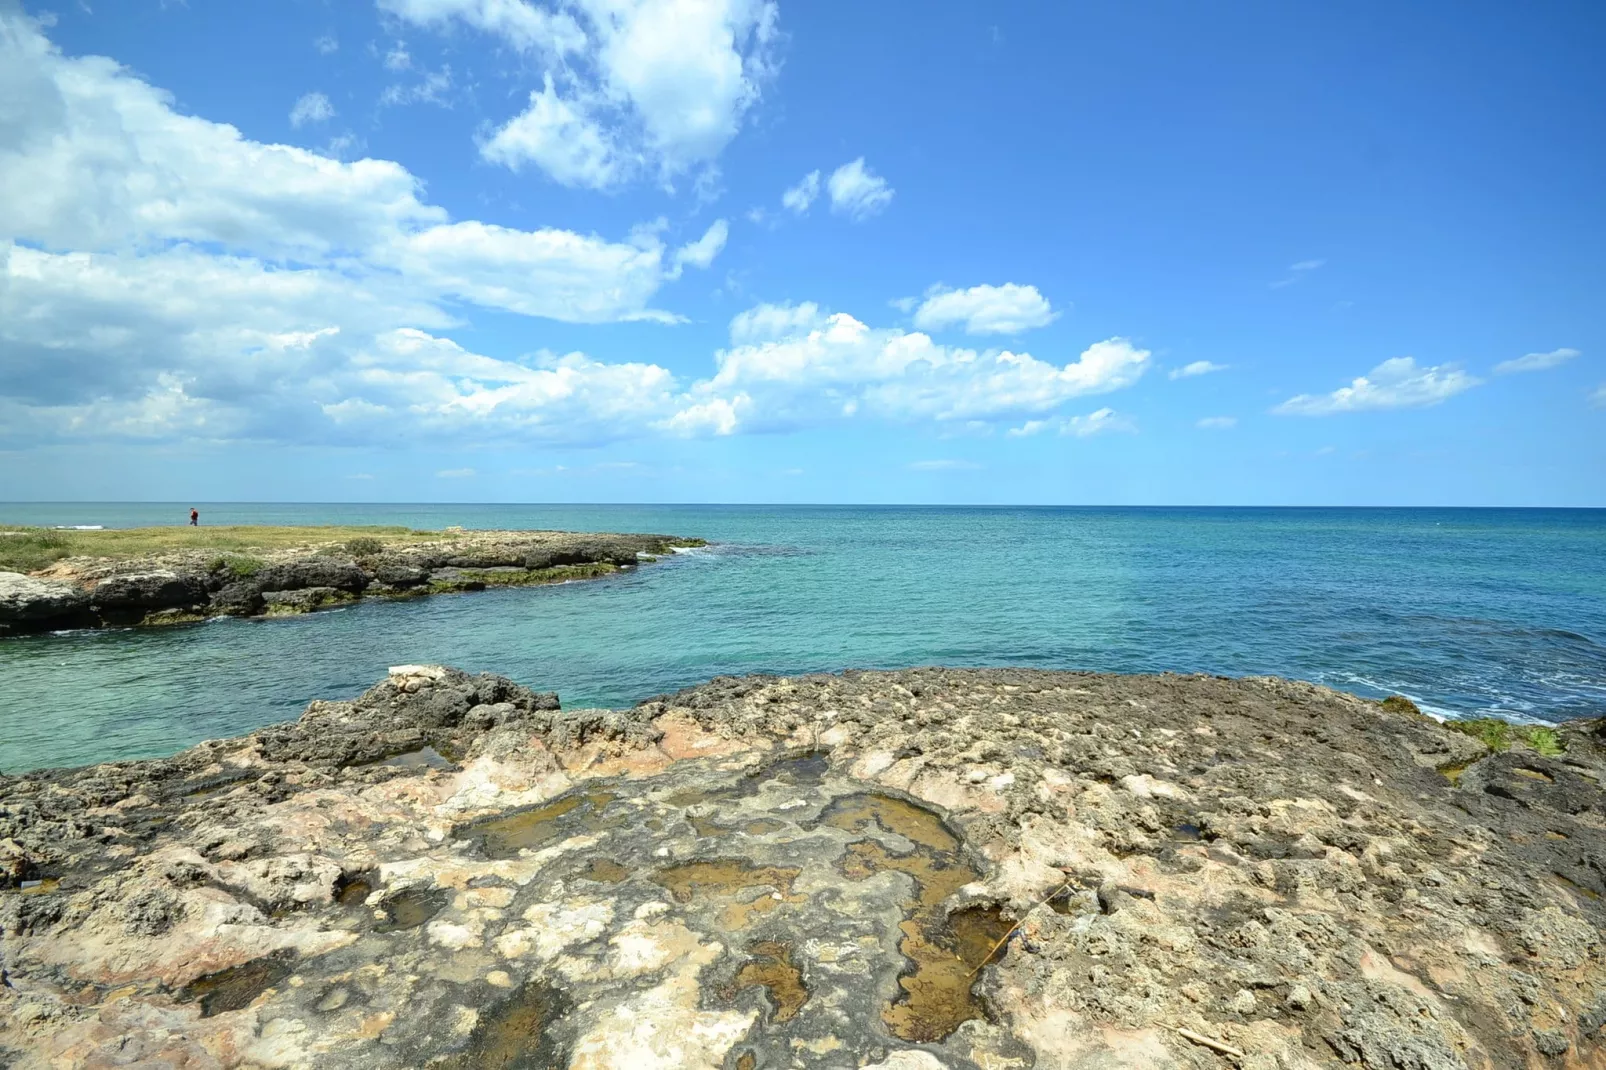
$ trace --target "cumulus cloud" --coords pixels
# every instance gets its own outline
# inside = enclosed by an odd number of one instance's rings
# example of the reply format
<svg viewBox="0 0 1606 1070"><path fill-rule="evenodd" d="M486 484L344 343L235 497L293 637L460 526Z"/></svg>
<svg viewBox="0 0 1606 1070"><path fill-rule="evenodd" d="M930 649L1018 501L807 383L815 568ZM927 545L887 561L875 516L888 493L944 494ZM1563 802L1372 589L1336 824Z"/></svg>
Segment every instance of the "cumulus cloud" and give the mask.
<svg viewBox="0 0 1606 1070"><path fill-rule="evenodd" d="M1345 412L1432 406L1482 383L1452 364L1419 367L1410 356L1385 360L1365 376L1354 379L1351 384L1324 395L1296 395L1271 410L1279 414L1319 416Z"/></svg>
<svg viewBox="0 0 1606 1070"><path fill-rule="evenodd" d="M35 21L7 13L0 16L0 79L14 118L0 147L0 440L26 445L76 438L365 444L518 442L582 446L643 436L735 434L863 420L997 425L1055 419L1068 400L1132 386L1149 365L1150 354L1119 337L1093 344L1070 359L941 345L923 332L876 326L807 303L754 306L731 320L729 340L702 377L679 376L651 360L600 361L582 353L481 354L450 337L475 307L583 324L674 316L652 308L653 297L679 272L710 266L729 237L724 219L676 247L660 220L617 240L554 228L524 230L479 220L457 220L425 201L419 180L397 163L369 159L346 163L297 148L251 141L231 127L178 113L169 98L105 58L65 58L50 45ZM1109 422L1111 413L1064 418L1066 433Z"/></svg>
<svg viewBox="0 0 1606 1070"><path fill-rule="evenodd" d="M1049 324L1059 316L1035 286L1007 283L1001 286L981 285L962 290L933 289L914 313L914 325L923 330L939 330L962 325L968 334L996 333L1011 334Z"/></svg>
<svg viewBox="0 0 1606 1070"><path fill-rule="evenodd" d="M643 175L667 181L696 168L709 168L736 134L775 70L772 51L777 35L778 6L762 0L578 0L555 13L521 0L380 0L385 10L414 25L444 29L460 25L499 37L521 51L541 74L542 88L530 92L525 110L502 123L480 147L484 159L516 169L531 163L563 185L603 189Z"/></svg>
<svg viewBox="0 0 1606 1070"><path fill-rule="evenodd" d="M717 372L694 388L699 394L722 397L745 396L750 404L742 425L750 430L775 430L859 415L894 420L989 421L1050 412L1073 397L1114 391L1134 384L1149 364L1150 353L1119 337L1090 345L1076 360L1060 365L1003 349L983 351L940 345L924 333L872 327L845 313L827 314L813 305L765 305L745 312L732 321L732 347L716 354Z"/></svg>
<svg viewBox="0 0 1606 1070"><path fill-rule="evenodd" d="M1237 418L1230 416L1214 416L1199 419L1195 426L1200 429L1213 430L1225 430L1233 428L1237 425Z"/></svg>
<svg viewBox="0 0 1606 1070"><path fill-rule="evenodd" d="M1589 400L1594 407L1606 408L1606 383L1603 383L1589 395Z"/></svg>
<svg viewBox="0 0 1606 1070"><path fill-rule="evenodd" d="M806 175L798 184L784 191L781 198L782 206L797 215L804 214L817 198L821 187L821 171L815 170Z"/></svg>
<svg viewBox="0 0 1606 1070"><path fill-rule="evenodd" d="M1552 351L1530 353L1521 357L1501 362L1494 367L1495 374L1506 374L1544 370L1558 366L1580 355L1580 350L1568 348L1560 348Z"/></svg>
<svg viewBox="0 0 1606 1070"><path fill-rule="evenodd" d="M323 55L329 55L335 53L339 47L337 38L332 35L322 35L314 40L313 45L316 51Z"/></svg>
<svg viewBox="0 0 1606 1070"><path fill-rule="evenodd" d="M402 330L443 331L459 322L461 303L578 323L673 317L650 306L658 290L685 267L707 266L724 243L721 226L672 254L655 225L619 241L552 228L525 231L472 220L456 221L423 200L420 182L398 163L368 159L347 163L291 146L251 142L232 127L177 113L168 97L104 57L65 58L48 43L37 22L11 12L0 14L0 77L15 117L0 148L0 427L26 442L57 434L307 437L335 433L375 406L394 415L391 396L375 401L370 389L385 366L409 359L396 342Z"/></svg>
<svg viewBox="0 0 1606 1070"><path fill-rule="evenodd" d="M582 109L560 98L549 75L542 90L530 93L529 108L497 130L480 148L485 159L519 170L526 161L535 164L561 185L576 187L603 188L614 185L633 163L622 154L609 132L588 118Z"/></svg>
<svg viewBox="0 0 1606 1070"><path fill-rule="evenodd" d="M1211 362L1207 360L1201 360L1192 362L1183 366L1173 369L1168 373L1168 377L1172 380L1198 376L1226 370L1228 366Z"/></svg>
<svg viewBox="0 0 1606 1070"><path fill-rule="evenodd" d="M895 192L882 177L875 174L865 164L865 158L861 157L839 167L832 173L827 182L832 211L856 222L862 221L880 213L890 204Z"/></svg>
<svg viewBox="0 0 1606 1070"><path fill-rule="evenodd" d="M289 115L291 125L298 128L307 123L319 123L327 121L335 115L335 111L327 96L320 92L308 92L296 101Z"/></svg>

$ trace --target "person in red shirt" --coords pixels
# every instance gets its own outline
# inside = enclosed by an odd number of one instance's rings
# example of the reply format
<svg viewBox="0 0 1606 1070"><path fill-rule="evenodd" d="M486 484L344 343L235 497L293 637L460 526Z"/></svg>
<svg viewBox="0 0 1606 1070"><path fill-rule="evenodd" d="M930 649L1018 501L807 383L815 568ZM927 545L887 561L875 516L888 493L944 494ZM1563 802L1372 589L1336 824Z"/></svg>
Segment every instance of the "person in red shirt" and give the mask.
<svg viewBox="0 0 1606 1070"><path fill-rule="evenodd" d="M193 506L189 513L189 520L190 526L198 526L198 512Z"/></svg>

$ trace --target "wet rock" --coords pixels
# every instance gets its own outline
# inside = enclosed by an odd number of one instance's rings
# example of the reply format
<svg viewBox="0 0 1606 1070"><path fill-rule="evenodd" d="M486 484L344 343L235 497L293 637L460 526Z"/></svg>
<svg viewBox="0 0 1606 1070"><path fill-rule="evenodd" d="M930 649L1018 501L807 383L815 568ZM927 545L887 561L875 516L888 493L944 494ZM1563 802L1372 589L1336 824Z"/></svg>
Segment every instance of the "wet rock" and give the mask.
<svg viewBox="0 0 1606 1070"><path fill-rule="evenodd" d="M314 586L294 590L274 591L263 591L262 598L268 613L301 613L310 612L333 605L344 604L355 599L349 591L329 586Z"/></svg>

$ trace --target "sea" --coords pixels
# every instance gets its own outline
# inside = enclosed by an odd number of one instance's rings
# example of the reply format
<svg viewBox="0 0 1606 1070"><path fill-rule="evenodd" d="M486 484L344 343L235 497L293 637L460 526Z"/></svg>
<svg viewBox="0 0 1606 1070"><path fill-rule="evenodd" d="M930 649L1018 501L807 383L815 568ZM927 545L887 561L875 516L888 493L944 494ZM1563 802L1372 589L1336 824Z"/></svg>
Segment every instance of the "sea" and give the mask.
<svg viewBox="0 0 1606 1070"><path fill-rule="evenodd" d="M152 756L297 716L310 700L354 698L400 663L436 663L501 674L534 688L559 692L564 708L621 707L725 674L785 674L928 665L1289 676L1375 697L1401 693L1441 718L1494 716L1533 723L1606 715L1606 510L1399 508L1025 508L679 505L249 504L188 503L0 504L0 523L121 527L181 523L195 504L204 524L372 524L474 528L654 532L707 538L709 545L605 580L392 602L376 600L298 618L224 619L171 628L68 632L0 640L0 772Z"/></svg>

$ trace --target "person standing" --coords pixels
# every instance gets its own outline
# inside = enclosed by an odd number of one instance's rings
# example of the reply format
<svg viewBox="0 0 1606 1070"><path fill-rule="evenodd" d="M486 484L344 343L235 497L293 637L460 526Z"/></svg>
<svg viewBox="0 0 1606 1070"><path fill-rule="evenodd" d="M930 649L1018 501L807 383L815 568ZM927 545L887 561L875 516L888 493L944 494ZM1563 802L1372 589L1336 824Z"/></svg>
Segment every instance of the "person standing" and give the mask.
<svg viewBox="0 0 1606 1070"><path fill-rule="evenodd" d="M192 507L189 513L189 522L190 526L198 526L198 519L199 515L197 510Z"/></svg>

